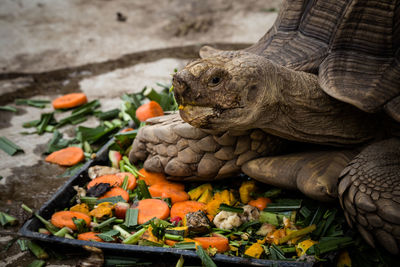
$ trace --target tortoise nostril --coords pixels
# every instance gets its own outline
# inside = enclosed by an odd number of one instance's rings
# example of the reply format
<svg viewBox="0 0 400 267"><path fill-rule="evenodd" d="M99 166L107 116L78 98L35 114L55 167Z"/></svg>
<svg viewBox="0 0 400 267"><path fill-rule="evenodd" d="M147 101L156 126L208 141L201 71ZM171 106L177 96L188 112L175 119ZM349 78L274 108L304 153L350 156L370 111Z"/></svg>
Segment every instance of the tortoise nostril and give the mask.
<svg viewBox="0 0 400 267"><path fill-rule="evenodd" d="M182 94L188 87L187 83L178 75L180 74L175 74L173 77L173 81L174 91L178 94Z"/></svg>

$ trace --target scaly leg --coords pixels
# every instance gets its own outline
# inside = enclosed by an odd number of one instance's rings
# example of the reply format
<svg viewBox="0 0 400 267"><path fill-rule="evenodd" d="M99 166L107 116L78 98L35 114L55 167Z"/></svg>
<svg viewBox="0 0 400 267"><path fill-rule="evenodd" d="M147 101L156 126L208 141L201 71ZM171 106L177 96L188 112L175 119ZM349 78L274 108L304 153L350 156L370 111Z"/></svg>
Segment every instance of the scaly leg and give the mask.
<svg viewBox="0 0 400 267"><path fill-rule="evenodd" d="M286 142L279 138L271 136L259 130L254 130L241 132L237 132L230 131L222 133L212 132L196 128L186 123L177 114L154 118L147 121L147 125L140 129L138 134L133 143L130 158L131 162L144 161L144 168L149 171L166 173L170 179L183 180L209 180L218 179L231 176L240 173L241 165L250 160L258 157L275 154L284 150Z"/></svg>
<svg viewBox="0 0 400 267"><path fill-rule="evenodd" d="M394 138L372 144L366 148L350 162L348 166L343 170L338 190L340 198L340 202L345 211L346 219L351 226L355 225L366 241L373 247L375 247L374 238L392 254L398 254L400 251L400 146L400 140Z"/></svg>

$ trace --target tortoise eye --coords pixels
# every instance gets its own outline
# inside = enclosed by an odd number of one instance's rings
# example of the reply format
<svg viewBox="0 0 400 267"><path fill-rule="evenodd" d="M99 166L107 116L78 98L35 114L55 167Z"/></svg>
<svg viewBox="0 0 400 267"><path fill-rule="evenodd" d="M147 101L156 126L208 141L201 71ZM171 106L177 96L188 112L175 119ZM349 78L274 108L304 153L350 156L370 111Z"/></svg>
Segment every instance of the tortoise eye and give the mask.
<svg viewBox="0 0 400 267"><path fill-rule="evenodd" d="M209 85L214 86L218 85L220 83L221 79L220 77L216 76L214 77L212 77L209 82Z"/></svg>

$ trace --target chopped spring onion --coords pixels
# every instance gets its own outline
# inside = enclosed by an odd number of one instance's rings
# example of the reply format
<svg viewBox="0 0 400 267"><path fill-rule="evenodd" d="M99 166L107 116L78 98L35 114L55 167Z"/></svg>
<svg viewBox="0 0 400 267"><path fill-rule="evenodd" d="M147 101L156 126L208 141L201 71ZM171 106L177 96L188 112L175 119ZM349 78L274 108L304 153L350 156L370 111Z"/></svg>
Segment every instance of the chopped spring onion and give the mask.
<svg viewBox="0 0 400 267"><path fill-rule="evenodd" d="M19 146L15 144L11 141L5 137L0 137L0 149L4 151L8 154L12 156L19 151L24 152Z"/></svg>

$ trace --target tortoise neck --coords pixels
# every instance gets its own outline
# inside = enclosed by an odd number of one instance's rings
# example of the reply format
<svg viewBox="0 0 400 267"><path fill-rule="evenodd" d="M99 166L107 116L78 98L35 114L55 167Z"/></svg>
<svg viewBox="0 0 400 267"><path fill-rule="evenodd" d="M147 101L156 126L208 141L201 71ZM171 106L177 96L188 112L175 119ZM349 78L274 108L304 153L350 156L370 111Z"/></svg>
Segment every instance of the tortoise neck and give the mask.
<svg viewBox="0 0 400 267"><path fill-rule="evenodd" d="M364 142L374 137L376 128L375 124L376 120L374 115L365 113L349 104L339 101L327 95L319 86L317 76L312 74L299 71L294 71L282 66L276 66L275 77L271 77L275 87L273 91L277 92L276 102L274 104L274 109L275 117L267 121L260 119L260 128L269 133L275 135L291 140L314 143L338 146L352 145Z"/></svg>

